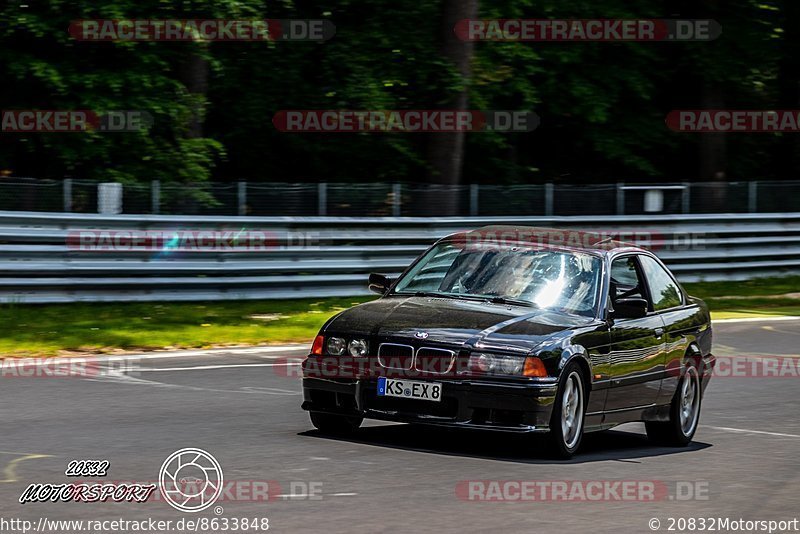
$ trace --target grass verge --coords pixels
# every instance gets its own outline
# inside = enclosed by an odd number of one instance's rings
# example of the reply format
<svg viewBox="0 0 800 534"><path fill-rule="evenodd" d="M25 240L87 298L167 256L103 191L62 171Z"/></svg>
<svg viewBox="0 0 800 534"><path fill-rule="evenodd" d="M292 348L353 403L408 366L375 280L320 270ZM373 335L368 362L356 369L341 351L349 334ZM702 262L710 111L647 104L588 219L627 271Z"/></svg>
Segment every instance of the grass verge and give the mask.
<svg viewBox="0 0 800 534"><path fill-rule="evenodd" d="M110 353L122 351L143 351L160 349L203 348L236 345L254 345L299 342L309 342L327 319L342 310L370 299L370 297L354 297L276 301L250 301L183 303L118 303L35 305L0 304L0 356L49 356L74 353Z"/></svg>
<svg viewBox="0 0 800 534"><path fill-rule="evenodd" d="M755 279L747 281L727 282L704 282L684 284L685 289L692 295L704 299L712 312L712 319L747 318L778 316L800 316L800 276L786 276L788 277Z"/></svg>
<svg viewBox="0 0 800 534"><path fill-rule="evenodd" d="M0 357L15 356L49 356L79 353L107 353L186 348L205 348L238 345L259 345L310 341L324 322L339 311L372 299L365 297L288 300L282 301L256 301L185 303L116 303L37 305L0 304ZM736 282L709 282L685 284L688 293L707 300L714 319L793 315L800 315L800 276Z"/></svg>

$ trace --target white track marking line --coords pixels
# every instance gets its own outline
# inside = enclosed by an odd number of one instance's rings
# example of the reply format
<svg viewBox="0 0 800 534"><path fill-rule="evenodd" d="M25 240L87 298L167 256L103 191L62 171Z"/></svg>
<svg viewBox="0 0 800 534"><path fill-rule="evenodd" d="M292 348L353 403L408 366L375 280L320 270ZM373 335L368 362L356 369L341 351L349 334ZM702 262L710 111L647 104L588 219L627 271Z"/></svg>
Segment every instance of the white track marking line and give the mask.
<svg viewBox="0 0 800 534"><path fill-rule="evenodd" d="M21 366L43 366L70 363L68 362L79 363L89 361L96 362L106 360L110 362L129 361L136 360L136 361L193 357L204 356L227 356L256 355L263 354L263 358L272 359L282 357L267 354L302 350L306 351L310 350L310 345L289 345L245 348L217 349L190 351L178 351L163 353L151 353L116 355L105 354L93 356L84 356L71 358L67 357L35 358L0 358L0 362L7 360Z"/></svg>
<svg viewBox="0 0 800 534"><path fill-rule="evenodd" d="M712 320L712 327L714 324L727 323L736 323L759 322L786 321L800 320L800 316L767 316L765 317L735 318Z"/></svg>
<svg viewBox="0 0 800 534"><path fill-rule="evenodd" d="M3 470L3 473L5 477L0 483L10 483L18 481L16 470L17 465L21 462L28 460L52 457L51 455L37 454L26 454L14 459L9 462ZM11 455L15 453L7 453Z"/></svg>
<svg viewBox="0 0 800 534"><path fill-rule="evenodd" d="M300 395L302 392L278 388L261 387L257 386L243 387L237 390L216 389L180 384L175 384L150 380L129 375L128 371L124 372L115 371L107 375L95 378L88 378L87 381L100 382L108 382L128 385L173 388L197 391L228 393L257 394L278 395Z"/></svg>
<svg viewBox="0 0 800 534"><path fill-rule="evenodd" d="M765 326L761 328L763 329L772 332L782 333L783 334L787 334L795 336L800 335L800 333L795 331L788 331L769 326Z"/></svg>
<svg viewBox="0 0 800 534"><path fill-rule="evenodd" d="M779 437L783 437L800 438L800 435L792 434L780 433L763 431L755 430L741 429L726 427L719 427L715 426L703 425L707 428L731 432L740 433L748 433L766 435L774 436Z"/></svg>
<svg viewBox="0 0 800 534"><path fill-rule="evenodd" d="M340 492L342 493L322 494L310 494L306 493L290 494L281 494L276 496L276 498L280 498L285 500L293 498L312 499L316 500L321 498L328 497L358 496L358 493L352 492Z"/></svg>
<svg viewBox="0 0 800 534"><path fill-rule="evenodd" d="M141 368L133 369L132 372L166 372L181 371L204 370L212 370L228 368L259 367L280 367L301 365L301 361L296 362L282 363L247 364L225 364L200 366L182 367L158 368Z"/></svg>

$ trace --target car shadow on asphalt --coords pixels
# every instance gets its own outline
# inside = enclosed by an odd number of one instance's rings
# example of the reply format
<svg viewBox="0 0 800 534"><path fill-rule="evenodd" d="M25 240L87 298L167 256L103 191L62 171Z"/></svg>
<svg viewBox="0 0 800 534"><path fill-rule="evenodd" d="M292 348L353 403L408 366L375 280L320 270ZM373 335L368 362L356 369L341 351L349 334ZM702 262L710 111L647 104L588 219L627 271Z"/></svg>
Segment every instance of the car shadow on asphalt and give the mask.
<svg viewBox="0 0 800 534"><path fill-rule="evenodd" d="M315 430L298 433L301 436L350 442L374 446L453 456L460 456L519 463L536 464L564 463L573 464L614 460L635 462L637 459L675 454L684 454L708 448L711 444L695 441L686 447L665 447L652 444L645 434L623 430L611 430L585 435L579 451L571 460L555 460L547 454L547 444L543 436L524 435L431 427L420 425L389 425L362 427L356 433L346 436L331 435Z"/></svg>

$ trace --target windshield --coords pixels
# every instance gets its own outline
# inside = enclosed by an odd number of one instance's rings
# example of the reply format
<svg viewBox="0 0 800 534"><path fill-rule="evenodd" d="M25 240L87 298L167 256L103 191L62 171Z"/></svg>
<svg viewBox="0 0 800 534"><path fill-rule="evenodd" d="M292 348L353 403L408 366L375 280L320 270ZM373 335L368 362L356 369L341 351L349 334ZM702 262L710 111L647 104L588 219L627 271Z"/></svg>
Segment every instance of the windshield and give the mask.
<svg viewBox="0 0 800 534"><path fill-rule="evenodd" d="M397 284L394 292L406 294L422 293L437 294L444 296L485 298L588 316L594 316L597 302L602 261L598 257L578 252L496 245L480 247L455 243L442 243L430 250Z"/></svg>

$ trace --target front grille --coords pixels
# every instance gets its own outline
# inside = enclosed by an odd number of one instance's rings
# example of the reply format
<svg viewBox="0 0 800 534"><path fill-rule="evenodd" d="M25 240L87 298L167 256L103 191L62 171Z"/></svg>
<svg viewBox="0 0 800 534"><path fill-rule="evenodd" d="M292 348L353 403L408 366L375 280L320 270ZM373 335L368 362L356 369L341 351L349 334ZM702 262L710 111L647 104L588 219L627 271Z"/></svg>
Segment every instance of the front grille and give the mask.
<svg viewBox="0 0 800 534"><path fill-rule="evenodd" d="M418 371L434 374L443 374L449 372L455 360L455 352L451 350L442 349L427 347L422 347L417 350L414 368Z"/></svg>
<svg viewBox="0 0 800 534"><path fill-rule="evenodd" d="M379 346L378 353L378 360L381 366L392 369L409 370L412 368L414 353L414 347L407 345L396 344L390 343L384 343Z"/></svg>

